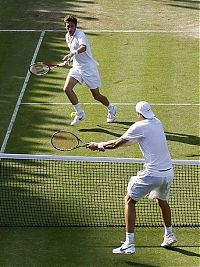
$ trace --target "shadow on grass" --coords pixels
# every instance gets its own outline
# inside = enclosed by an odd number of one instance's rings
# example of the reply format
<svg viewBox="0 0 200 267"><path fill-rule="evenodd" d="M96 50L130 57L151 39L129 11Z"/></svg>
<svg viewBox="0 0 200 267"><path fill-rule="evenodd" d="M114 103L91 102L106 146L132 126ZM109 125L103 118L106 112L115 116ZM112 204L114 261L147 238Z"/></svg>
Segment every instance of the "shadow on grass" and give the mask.
<svg viewBox="0 0 200 267"><path fill-rule="evenodd" d="M166 249L178 252L185 255L195 257L200 257L200 254L196 253L183 249L179 247L170 247L166 248ZM194 247L198 247L200 246L196 246Z"/></svg>
<svg viewBox="0 0 200 267"><path fill-rule="evenodd" d="M125 122L119 121L121 122L115 122L109 125L96 125L98 126L94 128L80 129L79 132L88 132L103 133L108 134L115 137L119 137L135 122ZM166 137L167 140L170 141L178 142L192 145L199 146L200 146L200 138L197 136L184 134L180 133L176 133L165 131ZM192 155L195 156L197 155ZM123 126L124 124L124 128Z"/></svg>
<svg viewBox="0 0 200 267"><path fill-rule="evenodd" d="M122 136L121 135L135 122L121 122L117 121L119 122L113 122L112 124L100 125L98 123L97 127L93 128L89 128L85 129L83 128L77 131L82 132L88 132L103 133L108 134L112 136L117 138Z"/></svg>
<svg viewBox="0 0 200 267"><path fill-rule="evenodd" d="M189 144L199 146L200 144L200 138L197 136L184 134L178 133L173 133L165 131L166 136L167 140L177 142Z"/></svg>
<svg viewBox="0 0 200 267"><path fill-rule="evenodd" d="M13 28L24 29L52 29L50 28L57 29L63 28L63 18L68 14L73 14L77 16L78 20L86 21L93 21L98 19L89 15L85 10L85 6L88 8L96 3L93 1L83 1L75 0L71 1L65 0L60 0L55 3L54 1L48 0L43 3L39 0L31 1L18 1L10 0L9 5L3 1L1 4L1 9L5 11L2 13L1 24L0 28L5 29Z"/></svg>
<svg viewBox="0 0 200 267"><path fill-rule="evenodd" d="M168 5L174 7L186 8L196 10L200 10L199 5L199 1L193 1L189 0L191 1L185 0L171 0L172 3L166 5Z"/></svg>
<svg viewBox="0 0 200 267"><path fill-rule="evenodd" d="M126 261L126 264L130 266L139 267L160 267L158 265L154 265L144 264L139 263L130 261Z"/></svg>
<svg viewBox="0 0 200 267"><path fill-rule="evenodd" d="M107 134L113 136L117 138L121 136L122 135L115 132L112 131L114 130L108 130L101 128L99 128L95 127L97 128L81 129L77 131L82 132L87 132L102 133Z"/></svg>
<svg viewBox="0 0 200 267"><path fill-rule="evenodd" d="M161 2L165 5L173 7L185 8L190 9L196 10L200 10L199 3L199 1L187 0L169 0L167 1L153 0L157 2Z"/></svg>

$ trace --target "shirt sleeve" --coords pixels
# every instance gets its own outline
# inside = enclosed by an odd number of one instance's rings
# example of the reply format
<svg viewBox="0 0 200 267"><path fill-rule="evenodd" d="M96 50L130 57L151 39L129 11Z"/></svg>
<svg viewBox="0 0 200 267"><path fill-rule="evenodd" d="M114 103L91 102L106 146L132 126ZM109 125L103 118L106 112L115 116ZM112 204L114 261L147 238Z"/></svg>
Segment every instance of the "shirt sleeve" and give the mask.
<svg viewBox="0 0 200 267"><path fill-rule="evenodd" d="M122 136L122 138L129 141L133 141L138 142L139 139L143 137L144 137L143 130L142 132L142 128L137 122L131 126Z"/></svg>
<svg viewBox="0 0 200 267"><path fill-rule="evenodd" d="M87 38L84 32L80 32L82 33L78 36L78 40L79 46L82 45L83 45L87 46L87 42L88 44L87 39Z"/></svg>
<svg viewBox="0 0 200 267"><path fill-rule="evenodd" d="M71 47L69 46L68 35L70 34L66 33L65 38L66 42L68 47Z"/></svg>

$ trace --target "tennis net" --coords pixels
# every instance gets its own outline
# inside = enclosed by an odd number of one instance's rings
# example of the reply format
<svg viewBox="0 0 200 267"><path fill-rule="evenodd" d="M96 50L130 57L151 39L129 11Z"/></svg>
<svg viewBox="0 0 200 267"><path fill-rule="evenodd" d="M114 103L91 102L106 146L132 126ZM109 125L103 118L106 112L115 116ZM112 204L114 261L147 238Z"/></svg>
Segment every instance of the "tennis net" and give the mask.
<svg viewBox="0 0 200 267"><path fill-rule="evenodd" d="M71 157L63 157L39 155L6 154L2 153L0 157L0 226L124 226L124 198L127 188L127 184L130 178L143 168L143 160L139 159L117 158ZM173 162L175 176L173 184L171 188L170 202L172 210L173 226L200 226L200 221L199 214L200 200L199 171L199 161L174 161ZM155 201L149 201L147 197L137 203L137 226L162 226L161 216Z"/></svg>

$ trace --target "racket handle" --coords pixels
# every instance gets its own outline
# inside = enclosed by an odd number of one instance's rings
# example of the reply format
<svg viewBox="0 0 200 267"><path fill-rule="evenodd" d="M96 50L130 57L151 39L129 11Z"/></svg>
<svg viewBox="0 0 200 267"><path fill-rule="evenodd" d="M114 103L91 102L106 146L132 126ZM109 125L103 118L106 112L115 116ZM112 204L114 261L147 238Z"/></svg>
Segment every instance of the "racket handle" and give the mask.
<svg viewBox="0 0 200 267"><path fill-rule="evenodd" d="M89 147L91 143L86 143L85 146L86 148L90 148Z"/></svg>
<svg viewBox="0 0 200 267"><path fill-rule="evenodd" d="M59 63L58 66L61 67L62 67L66 66L67 62L67 61L62 62L64 63Z"/></svg>

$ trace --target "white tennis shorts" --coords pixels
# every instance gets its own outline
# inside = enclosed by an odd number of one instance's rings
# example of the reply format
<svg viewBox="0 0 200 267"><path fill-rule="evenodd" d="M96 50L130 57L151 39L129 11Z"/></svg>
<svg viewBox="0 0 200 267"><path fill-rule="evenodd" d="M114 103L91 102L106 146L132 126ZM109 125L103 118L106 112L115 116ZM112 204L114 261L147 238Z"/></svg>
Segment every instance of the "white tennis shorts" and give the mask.
<svg viewBox="0 0 200 267"><path fill-rule="evenodd" d="M127 187L128 194L133 200L138 201L145 196L149 194L149 199L160 198L158 199L164 200L168 200L170 191L170 187L173 181L173 171L169 171L165 172L162 172L161 176L157 177L146 175L146 176L138 174L137 176L132 176L128 184L128 189Z"/></svg>
<svg viewBox="0 0 200 267"><path fill-rule="evenodd" d="M72 67L69 72L68 77L72 77L78 81L81 85L84 81L85 82L87 86L91 89L96 89L101 87L101 81L98 69L96 65L97 64L93 64L90 68L86 69L79 69L75 67Z"/></svg>

